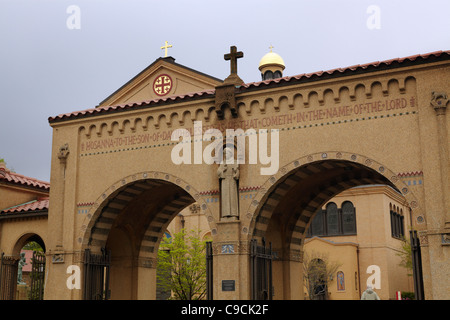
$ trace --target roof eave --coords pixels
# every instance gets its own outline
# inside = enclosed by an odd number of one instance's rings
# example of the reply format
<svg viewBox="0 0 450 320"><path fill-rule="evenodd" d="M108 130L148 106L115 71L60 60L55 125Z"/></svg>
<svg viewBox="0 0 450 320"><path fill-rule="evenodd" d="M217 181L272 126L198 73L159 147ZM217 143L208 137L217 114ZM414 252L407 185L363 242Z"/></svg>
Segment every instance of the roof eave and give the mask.
<svg viewBox="0 0 450 320"><path fill-rule="evenodd" d="M108 115L127 111L140 110L157 107L163 105L172 105L181 102L211 99L215 97L215 90L211 88L211 90L171 97L141 102L129 103L116 106L109 106L89 109L82 111L59 115L55 117L49 117L48 120L50 124L73 120L83 118L95 117L104 114Z"/></svg>
<svg viewBox="0 0 450 320"><path fill-rule="evenodd" d="M443 61L450 60L450 51L437 51L424 55L420 55L403 58L380 61L359 65L352 66L345 68L338 68L327 71L323 71L304 74L257 82L249 83L241 86L239 92L246 92L256 90L260 90L274 87L289 86L301 83L305 83L325 80L358 75L409 67Z"/></svg>
<svg viewBox="0 0 450 320"><path fill-rule="evenodd" d="M36 217L41 217L48 216L48 209L44 209L42 210L27 211L8 213L0 213L0 220L11 219L25 218Z"/></svg>
<svg viewBox="0 0 450 320"><path fill-rule="evenodd" d="M365 64L312 73L252 83L244 84L239 87L237 93L241 93L265 89L273 87L289 86L301 83L305 83L324 80L383 71L443 61L450 60L450 51L437 51L425 54L387 60L379 62L380 61ZM110 114L123 111L142 109L188 101L199 99L215 98L215 89L201 92L148 101L134 103L116 106L100 107L72 113L59 115L55 117L48 117L49 124L70 120L96 116L106 113Z"/></svg>

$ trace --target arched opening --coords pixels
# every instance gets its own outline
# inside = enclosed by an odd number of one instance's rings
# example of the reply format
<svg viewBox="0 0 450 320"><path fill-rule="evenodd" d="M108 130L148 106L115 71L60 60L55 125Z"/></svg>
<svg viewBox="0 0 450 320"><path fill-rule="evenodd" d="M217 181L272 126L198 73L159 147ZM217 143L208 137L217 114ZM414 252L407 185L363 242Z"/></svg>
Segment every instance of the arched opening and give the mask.
<svg viewBox="0 0 450 320"><path fill-rule="evenodd" d="M352 202L343 202L339 209L336 203L331 202L323 210L322 207L335 196L343 191L354 187L366 185L386 185L400 193L396 185L379 172L365 165L353 161L334 159L328 159L304 164L292 170L277 180L272 178L270 187L258 204L252 224L251 232L252 238L260 242L264 237L266 242L270 242L275 253L273 264L273 275L274 299L303 299L304 293L302 260L303 262L303 248L305 237L316 215L322 215L322 219L315 219L313 228L317 232L332 235L350 234L356 232L356 227L354 217L354 208Z"/></svg>
<svg viewBox="0 0 450 320"><path fill-rule="evenodd" d="M0 300L43 300L44 294L45 262L45 253L46 247L44 241L39 235L32 233L26 233L19 238L15 244L11 256L2 255L0 265Z"/></svg>
<svg viewBox="0 0 450 320"><path fill-rule="evenodd" d="M132 182L121 187L105 198L92 217L85 236L86 240L85 249L89 249L93 252L100 253L103 248L110 253L109 280L107 298L115 300L120 299L157 299L157 284L156 273L158 249L162 239L166 234L168 225L185 208L195 202L194 198L187 190L169 181L156 179L145 179ZM200 209L204 210L206 206Z"/></svg>
<svg viewBox="0 0 450 320"><path fill-rule="evenodd" d="M309 295L312 300L327 300L327 278L326 280L327 275L326 266L325 262L321 258L316 258L311 260L306 268L306 273L304 276L308 279L307 284L308 282L309 289L308 287Z"/></svg>

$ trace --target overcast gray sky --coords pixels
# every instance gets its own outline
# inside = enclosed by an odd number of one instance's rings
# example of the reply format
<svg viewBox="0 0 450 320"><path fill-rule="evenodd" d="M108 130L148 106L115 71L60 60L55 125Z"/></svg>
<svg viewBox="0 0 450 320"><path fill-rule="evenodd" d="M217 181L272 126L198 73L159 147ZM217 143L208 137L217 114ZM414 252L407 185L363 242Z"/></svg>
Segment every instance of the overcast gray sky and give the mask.
<svg viewBox="0 0 450 320"><path fill-rule="evenodd" d="M166 40L174 47L168 51L178 63L222 79L229 74L229 63L222 60L232 44L245 53L238 65L239 76L246 82L260 81L258 62L272 44L273 50L282 56L286 65L284 75L294 75L435 51L450 49L450 0L392 0L229 0L225 1L205 0L70 0L0 0L0 156L18 173L48 181L50 176L52 131L47 119L58 114L95 107L101 101L163 54L160 48Z"/></svg>

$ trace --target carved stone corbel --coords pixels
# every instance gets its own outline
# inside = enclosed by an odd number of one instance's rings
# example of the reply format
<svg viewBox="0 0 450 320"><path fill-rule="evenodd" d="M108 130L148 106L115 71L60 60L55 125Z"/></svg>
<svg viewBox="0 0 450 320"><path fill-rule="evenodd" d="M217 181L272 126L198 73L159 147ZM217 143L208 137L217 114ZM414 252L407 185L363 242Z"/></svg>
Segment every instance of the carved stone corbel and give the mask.
<svg viewBox="0 0 450 320"><path fill-rule="evenodd" d="M238 115L237 111L237 107L235 95L235 89L236 89L234 84L226 84L228 85L223 85L216 87L216 91L215 96L216 96L215 103L215 108L217 115L220 120L224 120L224 110L226 107L230 108L231 113L233 118L236 118Z"/></svg>
<svg viewBox="0 0 450 320"><path fill-rule="evenodd" d="M69 149L68 143L67 143L60 147L58 154L58 157L60 161L61 164L66 164L67 158L70 152Z"/></svg>
<svg viewBox="0 0 450 320"><path fill-rule="evenodd" d="M433 91L432 93L431 104L435 111L438 116L440 115L444 115L445 114L447 105L449 100L447 94L443 92L439 92Z"/></svg>

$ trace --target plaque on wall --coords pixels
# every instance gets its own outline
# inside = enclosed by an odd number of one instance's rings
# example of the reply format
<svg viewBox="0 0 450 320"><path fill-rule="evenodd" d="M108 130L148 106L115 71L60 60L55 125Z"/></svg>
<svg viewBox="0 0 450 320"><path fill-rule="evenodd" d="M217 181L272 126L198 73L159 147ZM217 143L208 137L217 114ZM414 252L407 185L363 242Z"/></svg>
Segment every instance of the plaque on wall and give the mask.
<svg viewBox="0 0 450 320"><path fill-rule="evenodd" d="M222 291L235 291L235 280L222 280Z"/></svg>

